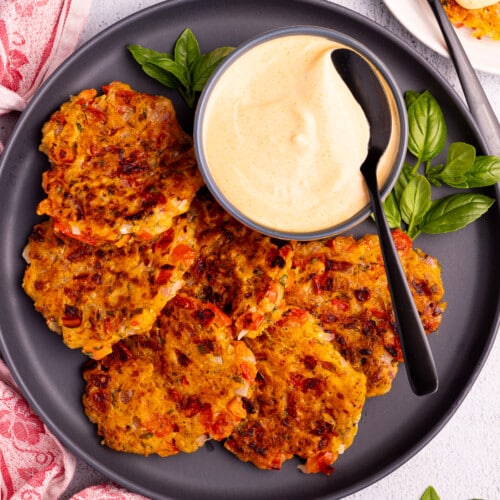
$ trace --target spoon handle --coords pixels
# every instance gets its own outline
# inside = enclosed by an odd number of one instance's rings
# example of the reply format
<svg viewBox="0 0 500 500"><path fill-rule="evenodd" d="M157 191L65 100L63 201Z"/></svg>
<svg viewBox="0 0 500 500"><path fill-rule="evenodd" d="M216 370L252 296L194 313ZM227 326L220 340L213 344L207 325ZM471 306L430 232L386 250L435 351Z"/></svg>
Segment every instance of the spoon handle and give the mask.
<svg viewBox="0 0 500 500"><path fill-rule="evenodd" d="M463 89L465 97L472 115L475 119L480 131L484 138L488 149L487 153L493 155L500 155L500 126L495 113L491 105L463 47L446 13L443 9L440 0L428 0L431 8L438 22L440 28L449 50L450 56L453 62Z"/></svg>
<svg viewBox="0 0 500 500"><path fill-rule="evenodd" d="M367 169L367 172L363 172L371 200L385 266L401 344L405 361L405 365L409 381L414 393L418 395L423 395L435 392L438 386L438 380L437 373L431 350L409 287L405 273L403 269L386 219L378 189L375 169Z"/></svg>

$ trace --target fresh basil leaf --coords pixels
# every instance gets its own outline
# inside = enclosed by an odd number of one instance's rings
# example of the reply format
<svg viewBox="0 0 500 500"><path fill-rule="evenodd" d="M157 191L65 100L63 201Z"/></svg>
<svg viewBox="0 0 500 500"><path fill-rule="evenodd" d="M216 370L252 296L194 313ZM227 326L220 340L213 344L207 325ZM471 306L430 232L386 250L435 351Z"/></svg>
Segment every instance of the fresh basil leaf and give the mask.
<svg viewBox="0 0 500 500"><path fill-rule="evenodd" d="M390 228L401 228L401 215L398 202L395 194L394 189L383 202L383 207L388 224Z"/></svg>
<svg viewBox="0 0 500 500"><path fill-rule="evenodd" d="M455 174L462 174L471 168L476 158L476 150L474 146L463 142L453 142L448 149L447 161L443 172L449 172Z"/></svg>
<svg viewBox="0 0 500 500"><path fill-rule="evenodd" d="M235 49L232 47L220 47L207 54L202 54L195 62L192 67L191 78L193 89L196 91L202 91L207 81L213 72L226 56L230 54Z"/></svg>
<svg viewBox="0 0 500 500"><path fill-rule="evenodd" d="M450 145L448 150L447 161L443 168L438 172L433 169L428 169L427 176L431 182L432 181L443 182L451 186L462 183L465 178L466 173L470 170L474 163L476 158L476 150L472 145L461 142L455 142Z"/></svg>
<svg viewBox="0 0 500 500"><path fill-rule="evenodd" d="M189 107L193 107L195 100L195 90L193 89L191 72L194 65L200 57L200 50L198 42L190 29L186 28L176 42L174 50L174 56L175 62L182 76L176 74L183 86L178 89L185 100Z"/></svg>
<svg viewBox="0 0 500 500"><path fill-rule="evenodd" d="M173 74L169 71L157 66L152 64L147 63L142 65L142 68L145 73L167 87L175 89L182 85L178 78Z"/></svg>
<svg viewBox="0 0 500 500"><path fill-rule="evenodd" d="M144 72L164 85L170 88L176 88L181 84L185 86L189 86L189 82L185 77L184 71L174 60L171 54L156 51L136 45L129 45L128 49L131 53L136 61L140 64Z"/></svg>
<svg viewBox="0 0 500 500"><path fill-rule="evenodd" d="M440 163L441 164L431 165L426 168L426 174L425 174L427 178L431 183L437 187L441 187L442 186L442 182L440 180L439 174L443 171L444 167L444 164Z"/></svg>
<svg viewBox="0 0 500 500"><path fill-rule="evenodd" d="M184 69L186 79L190 82L190 75L191 69L196 60L200 57L200 50L198 42L193 33L189 28L186 28L176 42L174 50L174 58L177 64Z"/></svg>
<svg viewBox="0 0 500 500"><path fill-rule="evenodd" d="M447 129L440 105L428 90L423 92L409 91L405 92L405 102L408 112L409 127L408 152L418 159L414 166L406 162L394 186L391 197L387 199L385 209L387 218L394 225L398 222L396 209L399 209L401 230L406 223L406 232L413 239L422 232L433 234L455 231L464 227L486 213L495 200L484 195L471 193L457 194L431 201L432 185L439 187L445 184L455 188L478 188L492 185L500 181L500 156L476 156L475 146L462 142L451 143L448 149L446 162L432 165L431 161L442 152L446 144ZM424 176L418 173L424 161Z"/></svg>
<svg viewBox="0 0 500 500"><path fill-rule="evenodd" d="M440 498L436 491L432 486L428 486L422 495L420 500L440 500Z"/></svg>
<svg viewBox="0 0 500 500"><path fill-rule="evenodd" d="M411 104L420 96L421 92L413 91L409 90L405 92L404 97L406 108L408 109Z"/></svg>
<svg viewBox="0 0 500 500"><path fill-rule="evenodd" d="M177 89L181 94L189 107L193 107L196 99L196 93L202 90L212 72L222 60L226 56L234 49L229 47L222 47L214 50L208 54L202 54L197 40L192 31L187 27L177 40L174 47L174 54L160 52L134 44L126 46L134 58L141 66L146 74L168 87Z"/></svg>
<svg viewBox="0 0 500 500"><path fill-rule="evenodd" d="M409 233L412 232L413 228L420 224L431 205L431 187L429 181L423 176L417 173L410 181L404 190L401 197L400 202L401 217L409 226Z"/></svg>
<svg viewBox="0 0 500 500"><path fill-rule="evenodd" d="M446 180L445 182L452 187L457 188L476 188L490 186L500 181L500 157L496 156L478 156L475 160L471 168L460 178Z"/></svg>
<svg viewBox="0 0 500 500"><path fill-rule="evenodd" d="M413 166L410 164L405 162L396 182L393 189L396 199L399 203L403 192L406 187L410 181L416 174L413 173Z"/></svg>
<svg viewBox="0 0 500 500"><path fill-rule="evenodd" d="M442 198L433 201L431 205L419 227L420 231L432 234L437 234L455 231L463 228L483 215L493 204L495 200L485 195L473 193L466 193L462 194L455 194Z"/></svg>
<svg viewBox="0 0 500 500"><path fill-rule="evenodd" d="M408 149L420 161L427 161L437 156L443 149L446 143L447 131L446 124L440 107L436 100L428 91L424 91L416 99L412 99L408 109L408 124L409 128Z"/></svg>
<svg viewBox="0 0 500 500"><path fill-rule="evenodd" d="M169 59L162 59L157 63L153 61L147 64L150 66L153 65L166 71L170 73L177 78L180 83L185 87L189 87L190 85L189 75L187 75L184 69L177 61Z"/></svg>
<svg viewBox="0 0 500 500"><path fill-rule="evenodd" d="M163 58L173 60L173 56L171 54L157 51L152 49L146 48L136 44L131 44L127 46L127 47L137 62L142 65L146 63L150 62L154 60L157 61Z"/></svg>

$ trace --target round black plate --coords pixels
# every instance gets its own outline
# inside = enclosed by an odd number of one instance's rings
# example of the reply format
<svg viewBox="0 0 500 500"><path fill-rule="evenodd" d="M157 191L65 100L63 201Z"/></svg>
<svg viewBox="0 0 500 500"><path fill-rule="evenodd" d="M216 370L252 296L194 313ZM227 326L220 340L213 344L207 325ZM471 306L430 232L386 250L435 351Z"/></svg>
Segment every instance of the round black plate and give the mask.
<svg viewBox="0 0 500 500"><path fill-rule="evenodd" d="M440 387L435 395L423 397L412 395L403 366L390 394L367 401L356 442L336 463L336 471L330 476L301 474L296 468L298 462L290 461L279 471L262 471L247 463L240 462L217 443L207 445L196 453L163 459L155 456L147 458L115 452L101 445L92 424L84 416L80 399L83 387L80 371L84 356L66 348L58 336L48 331L43 320L21 288L24 265L21 254L32 227L37 221L34 208L43 196L40 186L42 171L47 168L47 160L38 150L41 126L68 96L86 87L98 87L115 79L127 82L138 90L164 94L172 98L184 126L189 130L192 124L192 115L176 94L160 86L143 74L126 50L126 43L136 43L168 52L184 28L190 27L198 37L203 53L222 45L235 45L256 34L272 28L295 24L319 25L339 30L357 38L375 51L394 73L402 91L430 89L444 109L450 141L461 140L484 147L467 112L443 79L407 46L370 21L350 11L320 0L186 0L163 3L136 14L109 28L84 46L59 68L37 94L21 117L2 158L0 169L0 343L3 355L30 404L66 446L98 470L128 488L154 498L257 499L267 498L292 500L344 496L368 485L395 469L425 445L455 411L477 375L498 328L500 228L498 203L487 216L460 232L439 236L420 236L416 244L441 261L449 306L439 333L430 338L439 371ZM355 235L376 231L369 220L355 230ZM484 193L499 197L491 188Z"/></svg>

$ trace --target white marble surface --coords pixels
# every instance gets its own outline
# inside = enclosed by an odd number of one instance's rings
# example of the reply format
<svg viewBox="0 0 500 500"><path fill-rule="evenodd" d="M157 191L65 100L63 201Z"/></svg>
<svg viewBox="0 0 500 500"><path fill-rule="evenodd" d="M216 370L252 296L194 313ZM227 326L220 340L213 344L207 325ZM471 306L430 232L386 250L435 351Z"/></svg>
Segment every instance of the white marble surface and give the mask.
<svg viewBox="0 0 500 500"><path fill-rule="evenodd" d="M427 486L433 484L443 500L465 500L475 498L487 500L500 499L500 419L499 388L500 344L497 340L483 369L468 396L442 431L423 449L405 464L385 478L365 489L348 497L349 500L418 500ZM363 14L389 29L406 41L428 61L440 71L459 95L463 95L453 67L449 60L434 53L410 35L387 10L381 0L335 0L334 2ZM158 0L95 0L81 42L81 44L109 25L130 14L158 2ZM64 498L87 486L105 481L102 476L79 460L75 478ZM498 116L500 115L500 76L483 73L478 74ZM0 117L0 140L6 140L17 116Z"/></svg>

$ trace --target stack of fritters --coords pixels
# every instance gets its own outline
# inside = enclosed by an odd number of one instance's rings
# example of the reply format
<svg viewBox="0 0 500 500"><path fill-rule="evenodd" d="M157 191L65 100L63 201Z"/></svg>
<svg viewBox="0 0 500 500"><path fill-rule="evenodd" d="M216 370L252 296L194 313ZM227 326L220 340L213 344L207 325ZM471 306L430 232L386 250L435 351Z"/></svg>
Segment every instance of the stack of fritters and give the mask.
<svg viewBox="0 0 500 500"><path fill-rule="evenodd" d="M97 359L109 354L114 343L129 335L147 333L164 305L182 287L182 274L194 259L193 232L187 221L179 219L173 227L173 217L186 212L202 181L194 159L192 139L180 128L171 102L165 98L136 92L123 83L112 82L99 97L94 89L85 90L62 105L44 126L41 149L49 157L50 167L43 175L42 185L48 196L39 204L38 213L50 215L50 221L35 227L25 252L29 265L26 272L23 285L52 330L62 333L64 341L72 348L82 348L85 353Z"/></svg>
<svg viewBox="0 0 500 500"><path fill-rule="evenodd" d="M247 228L228 215L203 187L195 165L191 140L180 128L169 100L135 92L117 81L106 87L103 96L87 89L63 105L45 126L41 149L48 154L51 166L42 179L48 198L40 203L39 212L52 217L35 227L24 254L29 262L22 284L51 329L61 334L68 347L81 349L91 358L83 372L86 384L83 400L85 411L108 447L121 451L164 456L197 450L207 439L225 440L225 447L241 459L264 469L279 469L284 461L296 455L304 459L303 472L332 472L332 464L353 442L366 396L381 395L389 390L402 357L377 236L366 236L357 241L350 236L309 243L276 242ZM407 235L397 231L393 234L427 333L437 330L445 306L438 261L413 248Z"/></svg>

